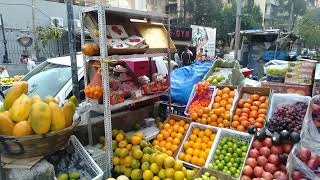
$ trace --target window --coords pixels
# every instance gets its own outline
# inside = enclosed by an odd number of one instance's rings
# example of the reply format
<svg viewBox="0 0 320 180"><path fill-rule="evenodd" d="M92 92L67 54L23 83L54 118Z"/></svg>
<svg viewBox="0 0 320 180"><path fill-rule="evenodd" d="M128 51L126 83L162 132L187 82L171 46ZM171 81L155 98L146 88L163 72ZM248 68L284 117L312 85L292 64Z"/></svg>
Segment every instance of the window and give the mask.
<svg viewBox="0 0 320 180"><path fill-rule="evenodd" d="M33 70L32 74L30 74L23 78L23 80L27 81L29 85L28 94L28 95L32 96L34 95L38 95L42 98L46 97L47 96L51 96L55 97L58 93L66 84L71 78L71 67L69 66L54 64L48 63L43 66L37 68Z"/></svg>

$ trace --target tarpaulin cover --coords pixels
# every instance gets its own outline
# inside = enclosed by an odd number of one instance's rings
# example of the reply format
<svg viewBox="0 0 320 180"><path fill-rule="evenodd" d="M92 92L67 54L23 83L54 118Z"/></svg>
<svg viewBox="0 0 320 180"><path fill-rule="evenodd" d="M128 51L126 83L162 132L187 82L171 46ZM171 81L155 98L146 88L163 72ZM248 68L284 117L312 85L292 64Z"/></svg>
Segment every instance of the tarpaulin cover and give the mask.
<svg viewBox="0 0 320 180"><path fill-rule="evenodd" d="M278 52L272 51L267 51L263 53L262 57L263 61L268 62L271 60L277 59L278 60L287 60L289 56L287 52L283 51L276 51Z"/></svg>
<svg viewBox="0 0 320 180"><path fill-rule="evenodd" d="M188 100L194 85L195 84L201 81L211 67L212 66L212 62L196 62L196 63L176 69L171 73L171 93L172 101L177 103L186 104L188 103Z"/></svg>

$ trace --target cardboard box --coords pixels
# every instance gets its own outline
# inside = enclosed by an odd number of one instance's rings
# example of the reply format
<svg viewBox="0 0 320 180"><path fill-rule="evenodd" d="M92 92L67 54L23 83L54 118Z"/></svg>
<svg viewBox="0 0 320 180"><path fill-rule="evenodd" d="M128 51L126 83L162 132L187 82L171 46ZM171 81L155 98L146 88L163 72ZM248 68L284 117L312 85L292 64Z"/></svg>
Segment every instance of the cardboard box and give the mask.
<svg viewBox="0 0 320 180"><path fill-rule="evenodd" d="M301 79L312 79L313 77L313 72L290 72L292 73L287 73L286 76L286 78Z"/></svg>
<svg viewBox="0 0 320 180"><path fill-rule="evenodd" d="M312 95L313 96L320 94L320 64L316 64L315 74L314 78L314 82L313 86Z"/></svg>
<svg viewBox="0 0 320 180"><path fill-rule="evenodd" d="M267 82L262 82L262 87L268 87L272 89L274 93L284 93L299 94L305 96L311 96L311 90L312 86L311 86L293 85L281 83Z"/></svg>
<svg viewBox="0 0 320 180"><path fill-rule="evenodd" d="M285 80L285 84L300 85L312 85L313 83L312 79L307 79L291 78L287 78L286 76Z"/></svg>
<svg viewBox="0 0 320 180"><path fill-rule="evenodd" d="M288 68L288 73L298 72L305 73L313 73L314 72L314 68L308 67L304 67L302 68Z"/></svg>
<svg viewBox="0 0 320 180"><path fill-rule="evenodd" d="M296 61L294 62L289 62L288 65L289 68L303 68L301 67L308 68L315 68L316 64L316 63L309 61Z"/></svg>

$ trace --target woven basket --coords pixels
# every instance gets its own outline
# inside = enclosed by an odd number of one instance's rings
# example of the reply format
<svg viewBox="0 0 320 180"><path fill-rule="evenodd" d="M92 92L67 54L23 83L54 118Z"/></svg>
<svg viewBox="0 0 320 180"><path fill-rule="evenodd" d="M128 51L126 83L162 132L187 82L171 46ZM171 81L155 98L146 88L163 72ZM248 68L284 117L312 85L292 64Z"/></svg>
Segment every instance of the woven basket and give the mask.
<svg viewBox="0 0 320 180"><path fill-rule="evenodd" d="M45 156L53 153L59 150L65 146L73 132L80 122L80 118L76 120L75 119L73 125L69 127L59 131L53 132L43 135L32 135L23 137L5 136L0 136L0 150L2 155L6 157L17 158L27 158L39 156Z"/></svg>

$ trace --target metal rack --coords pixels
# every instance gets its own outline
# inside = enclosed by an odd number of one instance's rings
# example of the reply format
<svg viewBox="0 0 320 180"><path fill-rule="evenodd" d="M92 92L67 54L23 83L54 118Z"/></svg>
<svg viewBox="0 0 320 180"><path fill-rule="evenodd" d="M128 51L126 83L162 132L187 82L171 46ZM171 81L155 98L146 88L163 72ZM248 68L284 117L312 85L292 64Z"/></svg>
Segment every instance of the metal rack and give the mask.
<svg viewBox="0 0 320 180"><path fill-rule="evenodd" d="M100 6L87 7L80 11L81 33L81 44L83 45L85 42L85 33L83 21L84 13L92 12L96 12L98 15L99 40L100 50L100 56L89 57L85 56L83 62L84 66L85 80L85 85L89 84L88 83L87 72L87 62L91 60L98 60L101 62L102 74L102 83L104 91L103 101L103 105L95 105L91 106L87 113L85 113L84 118L87 118L88 122L88 130L89 142L92 141L92 135L91 122L89 116L90 109L91 110L100 112L104 112L105 140L106 148L107 148L106 155L106 170L105 168L106 176L104 177L110 177L112 168L112 158L113 154L112 149L112 135L111 112L112 111L131 104L152 99L158 97L167 93L169 94L169 107L171 104L170 88L165 92L149 96L145 96L139 99L133 100L128 100L122 103L114 105L110 105L110 101L109 80L109 74L108 61L115 59L123 59L134 58L149 57L149 67L153 57L162 56L166 56L170 57L170 52L172 52L172 49L170 49L170 22L169 15L156 12L148 12L129 9L118 8L114 7L106 7L98 5ZM108 54L106 38L106 16L109 14L115 14L132 19L140 19L145 20L149 23L154 22L163 22L167 23L167 31L168 45L166 51L144 54L120 55L115 55L109 56ZM170 71L171 67L170 58L168 60L168 80L170 86ZM89 102L88 98L86 102Z"/></svg>

